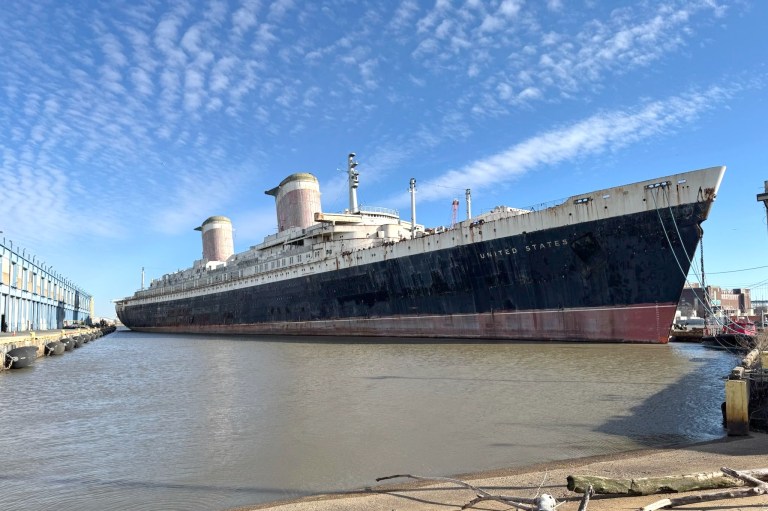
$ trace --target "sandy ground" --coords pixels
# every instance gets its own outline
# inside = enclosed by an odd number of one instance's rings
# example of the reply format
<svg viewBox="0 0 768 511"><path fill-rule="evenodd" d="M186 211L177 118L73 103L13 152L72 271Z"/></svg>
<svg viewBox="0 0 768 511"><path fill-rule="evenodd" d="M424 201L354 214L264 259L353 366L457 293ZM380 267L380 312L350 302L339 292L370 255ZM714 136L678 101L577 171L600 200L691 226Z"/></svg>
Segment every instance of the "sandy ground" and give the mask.
<svg viewBox="0 0 768 511"><path fill-rule="evenodd" d="M567 475L597 475L608 477L635 478L710 472L725 466L737 470L768 468L768 434L753 433L747 437L734 437L684 448L644 450L613 455L570 460L512 470L501 470L487 473L458 476L462 480L496 495L511 495L533 498L539 493L549 493L559 501L558 511L578 511L581 495L566 490ZM350 510L393 511L447 511L459 509L475 497L471 490L459 488L454 484L428 484L399 479L392 484L371 487L356 493L313 496L291 501L237 508L241 511L267 509L274 511L345 511ZM636 510L663 498L694 494L711 493L717 489L689 493L625 497L596 496L589 502L588 511L613 511ZM715 511L720 510L768 511L768 495L722 500L679 507L674 509ZM503 503L483 502L471 508L478 510L505 510L515 509ZM413 474L425 477L431 474Z"/></svg>

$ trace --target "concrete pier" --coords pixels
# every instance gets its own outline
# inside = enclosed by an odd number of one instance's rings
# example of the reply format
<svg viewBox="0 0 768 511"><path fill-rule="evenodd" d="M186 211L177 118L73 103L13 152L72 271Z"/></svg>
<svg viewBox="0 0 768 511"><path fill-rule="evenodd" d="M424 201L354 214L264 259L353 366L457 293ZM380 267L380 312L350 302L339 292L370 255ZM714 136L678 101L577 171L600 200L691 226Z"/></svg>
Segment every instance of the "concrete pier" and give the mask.
<svg viewBox="0 0 768 511"><path fill-rule="evenodd" d="M38 358L45 356L45 344L52 341L58 341L64 338L85 334L90 334L98 332L103 332L100 328L92 327L83 327L74 329L49 330L38 332L32 331L22 332L4 333L0 334L0 359L3 363L0 366L0 371L7 370L5 366L5 356L9 350L19 347L34 346L38 347L37 354Z"/></svg>

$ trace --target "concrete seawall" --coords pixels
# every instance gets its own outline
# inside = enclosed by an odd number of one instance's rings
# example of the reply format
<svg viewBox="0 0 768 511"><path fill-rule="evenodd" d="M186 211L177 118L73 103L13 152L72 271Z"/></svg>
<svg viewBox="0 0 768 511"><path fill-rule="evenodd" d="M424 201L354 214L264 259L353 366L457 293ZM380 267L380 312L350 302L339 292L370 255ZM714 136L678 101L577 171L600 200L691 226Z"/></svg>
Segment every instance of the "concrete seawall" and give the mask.
<svg viewBox="0 0 768 511"><path fill-rule="evenodd" d="M5 355L11 350L18 347L35 346L38 348L37 353L37 358L45 356L45 347L46 343L80 335L86 335L101 332L101 329L84 327L75 329L50 330L39 332L31 331L15 333L3 333L0 337L0 359L3 363L0 366L0 371L8 370L5 364Z"/></svg>

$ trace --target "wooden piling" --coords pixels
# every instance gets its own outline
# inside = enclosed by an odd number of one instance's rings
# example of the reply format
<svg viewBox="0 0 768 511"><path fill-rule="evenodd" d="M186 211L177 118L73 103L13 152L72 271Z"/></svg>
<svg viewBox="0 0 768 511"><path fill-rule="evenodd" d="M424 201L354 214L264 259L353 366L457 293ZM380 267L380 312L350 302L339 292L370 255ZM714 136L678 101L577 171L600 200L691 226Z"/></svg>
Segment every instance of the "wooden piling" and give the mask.
<svg viewBox="0 0 768 511"><path fill-rule="evenodd" d="M743 436L749 434L749 412L748 408L749 400L749 385L746 379L743 378L739 379L731 379L727 380L725 385L726 411L727 431L729 436Z"/></svg>

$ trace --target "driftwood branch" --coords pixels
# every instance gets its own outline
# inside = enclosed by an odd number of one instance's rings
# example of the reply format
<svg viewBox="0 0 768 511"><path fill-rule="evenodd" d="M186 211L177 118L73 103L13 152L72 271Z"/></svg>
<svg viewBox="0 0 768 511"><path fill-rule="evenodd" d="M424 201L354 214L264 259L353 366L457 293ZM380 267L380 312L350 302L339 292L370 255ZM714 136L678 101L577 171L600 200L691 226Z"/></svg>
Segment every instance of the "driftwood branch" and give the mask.
<svg viewBox="0 0 768 511"><path fill-rule="evenodd" d="M760 356L760 350L756 348L752 350L743 358L740 365L746 368L749 368L755 365Z"/></svg>
<svg viewBox="0 0 768 511"><path fill-rule="evenodd" d="M584 494L577 511L586 511L590 499L594 492L592 487L590 484L584 493Z"/></svg>
<svg viewBox="0 0 768 511"><path fill-rule="evenodd" d="M721 472L733 477L741 480L753 486L758 487L763 487L768 491L768 484L760 479L751 471L738 471L731 469L727 467L722 467Z"/></svg>
<svg viewBox="0 0 768 511"><path fill-rule="evenodd" d="M596 494L650 495L660 493L669 493L737 487L746 485L743 481L736 477L721 471L662 477L628 479L581 475L568 475L567 480L567 488L571 491L583 493L587 487L592 486ZM740 472L752 476L758 480L768 481L768 468Z"/></svg>
<svg viewBox="0 0 768 511"><path fill-rule="evenodd" d="M554 511L557 504L556 500L552 496L545 494L535 498L529 498L513 496L498 495L494 495L470 484L457 479L441 477L426 477L416 476L409 474L399 474L395 475L381 477L376 479L377 482L398 478L408 478L421 481L440 482L450 482L475 492L477 497L461 507L464 509L468 509L480 502L492 500L493 501L498 501L524 511Z"/></svg>
<svg viewBox="0 0 768 511"><path fill-rule="evenodd" d="M706 502L718 500L733 499L754 496L762 494L762 492L755 493L756 488L746 488L737 490L723 491L710 494L698 495L692 495L681 497L660 500L642 508L641 511L654 511L665 508Z"/></svg>
<svg viewBox="0 0 768 511"><path fill-rule="evenodd" d="M720 471L754 486L749 488L716 492L700 495L693 495L676 498L660 500L642 508L641 511L655 511L659 509L684 505L689 504L706 502L718 500L742 498L746 497L762 495L768 493L768 484L748 474L747 471L742 472L723 467Z"/></svg>
<svg viewBox="0 0 768 511"><path fill-rule="evenodd" d="M525 511L554 511L557 505L555 500L548 493L534 499L534 505L528 505L519 501L520 497L496 496L483 497L479 496L462 506L461 509L469 509L473 507L477 504L484 501L497 501Z"/></svg>

